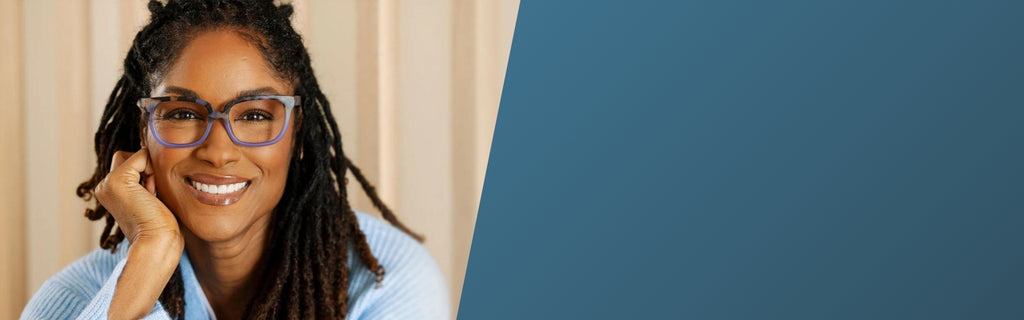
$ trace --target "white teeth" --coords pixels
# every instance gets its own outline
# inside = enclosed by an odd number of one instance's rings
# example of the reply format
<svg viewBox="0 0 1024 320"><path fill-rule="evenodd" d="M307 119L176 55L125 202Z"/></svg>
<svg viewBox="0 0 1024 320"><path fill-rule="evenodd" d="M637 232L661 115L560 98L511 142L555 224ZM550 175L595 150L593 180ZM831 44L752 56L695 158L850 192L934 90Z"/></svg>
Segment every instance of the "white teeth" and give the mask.
<svg viewBox="0 0 1024 320"><path fill-rule="evenodd" d="M247 184L247 182L242 182L233 184L223 185L209 185L193 181L192 183L194 188L203 192L214 194L221 194L232 193L240 190L244 188Z"/></svg>

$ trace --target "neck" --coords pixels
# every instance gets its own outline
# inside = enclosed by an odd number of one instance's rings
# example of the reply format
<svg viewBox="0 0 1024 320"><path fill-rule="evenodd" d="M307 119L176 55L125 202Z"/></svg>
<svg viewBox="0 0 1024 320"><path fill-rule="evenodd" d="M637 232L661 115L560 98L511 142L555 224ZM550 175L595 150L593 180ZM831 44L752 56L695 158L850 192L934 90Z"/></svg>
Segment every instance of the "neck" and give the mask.
<svg viewBox="0 0 1024 320"><path fill-rule="evenodd" d="M240 319L258 283L260 266L264 264L264 252L269 225L267 215L236 237L222 241L210 242L201 239L183 227L186 250L195 272L196 277L213 309L219 319Z"/></svg>

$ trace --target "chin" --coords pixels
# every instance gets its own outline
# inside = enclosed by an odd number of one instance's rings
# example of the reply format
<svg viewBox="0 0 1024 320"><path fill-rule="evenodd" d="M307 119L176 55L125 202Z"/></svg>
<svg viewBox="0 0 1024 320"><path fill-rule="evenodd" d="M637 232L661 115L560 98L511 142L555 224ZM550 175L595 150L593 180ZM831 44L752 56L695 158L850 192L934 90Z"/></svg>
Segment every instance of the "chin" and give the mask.
<svg viewBox="0 0 1024 320"><path fill-rule="evenodd" d="M235 239L245 234L255 221L245 218L250 218L236 215L205 215L200 217L181 217L183 227L188 229L187 232L191 233L197 238L205 242L223 242Z"/></svg>

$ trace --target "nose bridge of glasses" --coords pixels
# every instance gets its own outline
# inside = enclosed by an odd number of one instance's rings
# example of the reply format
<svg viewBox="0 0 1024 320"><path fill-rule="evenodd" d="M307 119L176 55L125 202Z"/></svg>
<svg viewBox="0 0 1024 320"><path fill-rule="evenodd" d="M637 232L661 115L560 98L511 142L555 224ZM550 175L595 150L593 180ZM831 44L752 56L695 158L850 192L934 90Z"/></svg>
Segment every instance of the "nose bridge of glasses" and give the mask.
<svg viewBox="0 0 1024 320"><path fill-rule="evenodd" d="M200 139L199 143L208 143L212 140L217 140L221 138L214 137L223 135L227 140L232 141L236 140L230 127L230 122L226 113L220 112L213 110L208 116L208 124L204 136ZM214 123L216 119L222 119L222 125L218 125Z"/></svg>
<svg viewBox="0 0 1024 320"><path fill-rule="evenodd" d="M229 121L228 110L223 111L211 110L208 116L210 122L216 119L222 119L226 123Z"/></svg>

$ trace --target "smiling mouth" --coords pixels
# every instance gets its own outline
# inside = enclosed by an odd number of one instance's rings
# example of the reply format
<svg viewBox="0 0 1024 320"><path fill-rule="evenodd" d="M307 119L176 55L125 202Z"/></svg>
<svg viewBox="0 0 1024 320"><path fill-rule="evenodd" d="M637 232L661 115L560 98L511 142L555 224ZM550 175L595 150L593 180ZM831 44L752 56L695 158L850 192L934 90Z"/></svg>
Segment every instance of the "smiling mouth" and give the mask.
<svg viewBox="0 0 1024 320"><path fill-rule="evenodd" d="M245 192L251 184L251 180L233 179L227 179L221 178L213 179L197 176L195 180L191 177L185 177L185 182L188 186L193 196L201 203L214 206L224 206L233 204L239 201ZM206 180L206 183L197 181L196 180ZM215 182L209 180L219 180L221 181Z"/></svg>
<svg viewBox="0 0 1024 320"><path fill-rule="evenodd" d="M222 185L205 184L195 181L191 181L192 187L204 193L217 194L227 194L236 192L246 187L249 182L242 182L231 184L220 184Z"/></svg>

